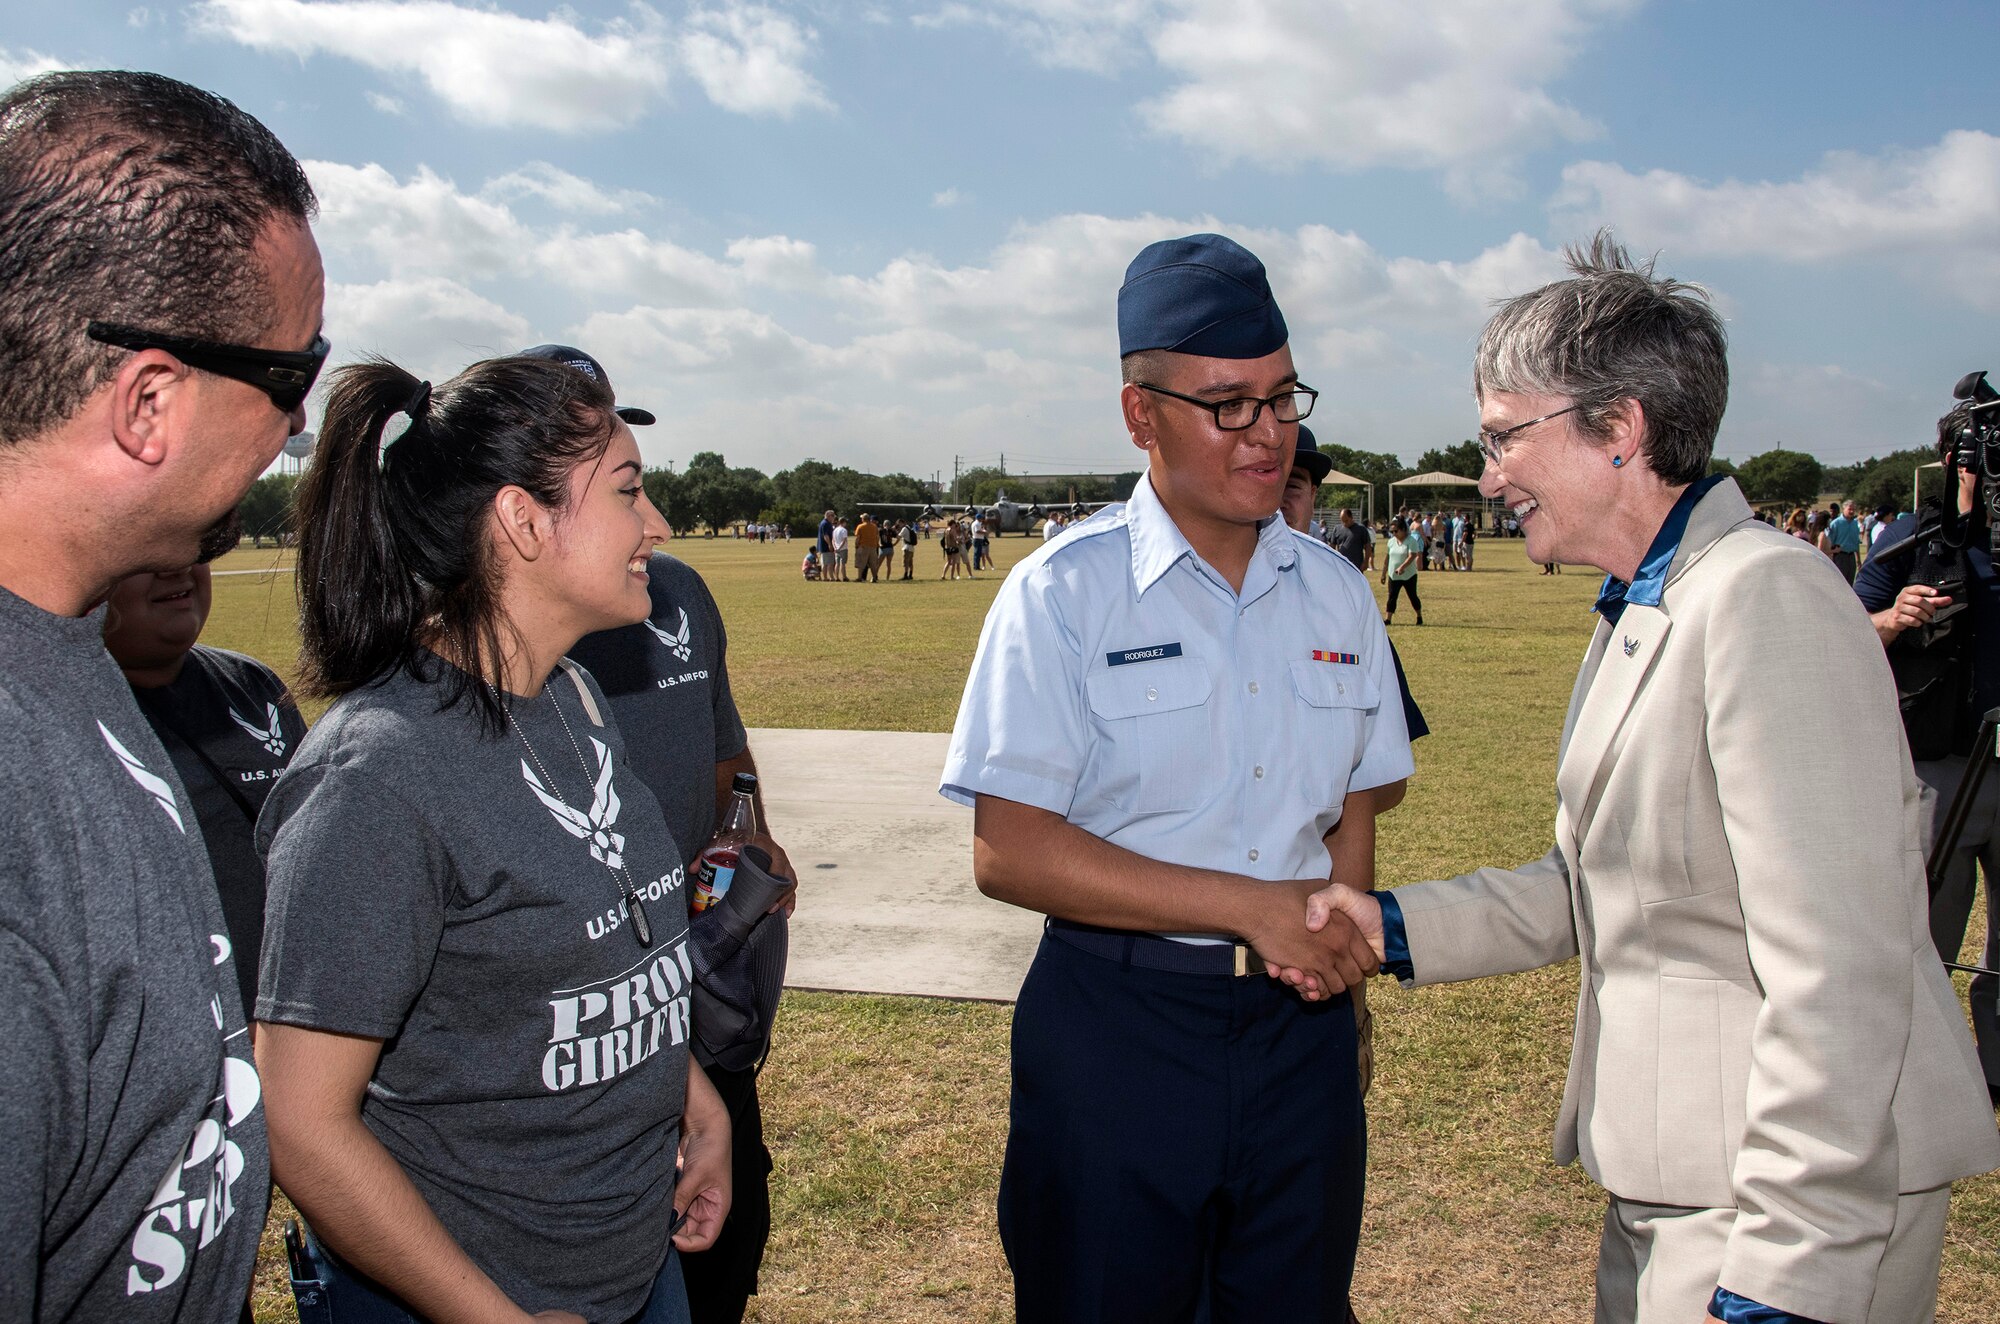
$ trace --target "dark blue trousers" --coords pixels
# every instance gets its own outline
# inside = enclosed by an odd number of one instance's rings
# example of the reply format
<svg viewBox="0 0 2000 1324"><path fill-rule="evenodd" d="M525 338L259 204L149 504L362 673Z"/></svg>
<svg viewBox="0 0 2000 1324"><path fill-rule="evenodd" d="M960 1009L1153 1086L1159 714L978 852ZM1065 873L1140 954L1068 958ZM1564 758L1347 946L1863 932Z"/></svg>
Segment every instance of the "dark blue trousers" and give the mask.
<svg viewBox="0 0 2000 1324"><path fill-rule="evenodd" d="M999 1231L1015 1279L1017 1319L1025 1324L1284 1321L1344 1323L1361 1219L1366 1149L1352 1006L1347 996L1311 1005L1265 976L1192 975L1133 967L1045 936L1021 992L1013 1023L1011 1125L999 1195Z"/></svg>

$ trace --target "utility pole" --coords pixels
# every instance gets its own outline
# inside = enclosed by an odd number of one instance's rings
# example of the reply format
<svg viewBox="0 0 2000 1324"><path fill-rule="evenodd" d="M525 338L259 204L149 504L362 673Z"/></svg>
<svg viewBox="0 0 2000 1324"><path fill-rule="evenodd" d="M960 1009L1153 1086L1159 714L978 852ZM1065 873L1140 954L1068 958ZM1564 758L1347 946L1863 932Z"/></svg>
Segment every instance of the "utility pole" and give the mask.
<svg viewBox="0 0 2000 1324"><path fill-rule="evenodd" d="M954 478L951 499L954 503L958 501L960 494L959 488L961 463L961 457L954 455Z"/></svg>

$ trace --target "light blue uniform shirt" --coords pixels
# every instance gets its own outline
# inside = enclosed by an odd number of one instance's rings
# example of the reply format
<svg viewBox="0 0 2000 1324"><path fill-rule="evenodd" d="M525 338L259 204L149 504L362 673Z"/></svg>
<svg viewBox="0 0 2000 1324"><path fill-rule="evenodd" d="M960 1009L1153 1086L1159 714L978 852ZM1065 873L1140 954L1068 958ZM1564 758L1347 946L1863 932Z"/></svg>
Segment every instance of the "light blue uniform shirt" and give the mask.
<svg viewBox="0 0 2000 1324"><path fill-rule="evenodd" d="M987 794L1048 810L1102 839L1151 859L1272 880L1327 877L1331 861L1321 838L1339 821L1345 794L1404 779L1414 769L1387 638L1366 578L1333 550L1271 518L1262 527L1239 594L1195 553L1142 476L1129 503L1107 507L1028 557L1010 573L986 619L955 724L940 791L961 805Z"/></svg>

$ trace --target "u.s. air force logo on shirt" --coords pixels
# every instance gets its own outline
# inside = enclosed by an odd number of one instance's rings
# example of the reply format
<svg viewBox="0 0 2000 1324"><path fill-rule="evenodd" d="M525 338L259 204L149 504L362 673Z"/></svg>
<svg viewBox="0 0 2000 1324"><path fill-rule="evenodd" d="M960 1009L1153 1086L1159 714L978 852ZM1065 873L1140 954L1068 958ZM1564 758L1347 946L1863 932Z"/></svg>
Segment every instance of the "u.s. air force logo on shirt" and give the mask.
<svg viewBox="0 0 2000 1324"><path fill-rule="evenodd" d="M249 737L267 752L280 758L285 754L287 743L282 728L278 706L274 703L268 703L265 718L258 720L246 719L231 706L228 711L231 718Z"/></svg>
<svg viewBox="0 0 2000 1324"><path fill-rule="evenodd" d="M178 830L185 834L183 818L176 804L174 791L168 782L150 770L100 721L98 728L106 744L133 781L149 794L163 809Z"/></svg>
<svg viewBox="0 0 2000 1324"><path fill-rule="evenodd" d="M623 806L614 786L614 763L612 754L603 743L592 738L590 742L600 766L593 787L593 798L588 814L571 807L542 782L526 759L521 762L522 775L533 792L562 827L573 836L586 841L592 857L615 871L623 865L624 835L613 830Z"/></svg>
<svg viewBox="0 0 2000 1324"><path fill-rule="evenodd" d="M677 630L670 632L649 619L645 621L646 628L679 660L685 662L690 658L692 646L690 622L684 608L678 608L679 622Z"/></svg>

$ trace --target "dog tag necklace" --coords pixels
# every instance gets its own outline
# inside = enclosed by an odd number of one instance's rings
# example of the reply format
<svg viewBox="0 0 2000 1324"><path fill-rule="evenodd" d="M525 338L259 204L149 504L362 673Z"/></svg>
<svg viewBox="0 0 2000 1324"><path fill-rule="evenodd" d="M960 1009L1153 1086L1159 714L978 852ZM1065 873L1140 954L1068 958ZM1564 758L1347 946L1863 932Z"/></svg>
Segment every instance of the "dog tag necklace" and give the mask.
<svg viewBox="0 0 2000 1324"><path fill-rule="evenodd" d="M642 948L649 948L652 940L650 925L638 891L620 853L607 853L603 860L621 882L620 891L621 899L631 920L634 932ZM590 819L574 810L563 797L528 737L502 696L502 706L510 725L526 750L549 793L568 813L570 821L590 823ZM551 693L546 679L540 693L551 702L588 784L592 781L592 774L563 712L560 701Z"/></svg>

